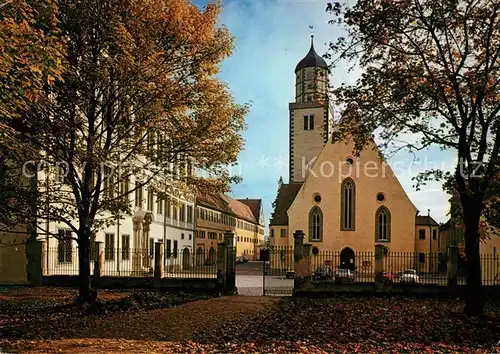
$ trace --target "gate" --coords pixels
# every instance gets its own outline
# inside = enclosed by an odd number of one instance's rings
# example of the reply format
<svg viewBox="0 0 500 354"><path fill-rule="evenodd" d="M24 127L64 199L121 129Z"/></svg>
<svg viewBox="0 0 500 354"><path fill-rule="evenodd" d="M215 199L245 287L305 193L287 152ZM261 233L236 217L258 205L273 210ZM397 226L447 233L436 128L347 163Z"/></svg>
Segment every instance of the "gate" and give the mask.
<svg viewBox="0 0 500 354"><path fill-rule="evenodd" d="M263 296L291 296L293 292L294 278L294 254L293 247L286 246L284 247L273 246L266 249L264 252L268 254L267 260L263 262Z"/></svg>

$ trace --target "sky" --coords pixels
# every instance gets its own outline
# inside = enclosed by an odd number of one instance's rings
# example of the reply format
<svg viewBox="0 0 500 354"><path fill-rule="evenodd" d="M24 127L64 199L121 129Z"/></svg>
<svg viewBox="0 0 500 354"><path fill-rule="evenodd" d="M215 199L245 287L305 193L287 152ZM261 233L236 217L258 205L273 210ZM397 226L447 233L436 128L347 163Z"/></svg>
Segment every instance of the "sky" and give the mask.
<svg viewBox="0 0 500 354"><path fill-rule="evenodd" d="M243 133L246 142L244 150L240 154L238 167L232 169L232 173L242 176L243 182L232 186L231 196L235 198L262 198L267 227L272 209L272 205L277 193L277 182L280 176L288 183L288 103L294 101L295 80L294 71L296 65L309 51L311 31L308 26L314 26L314 46L319 55L325 54L328 41L336 39L343 32L328 24L329 16L324 10L326 1L308 0L224 0L220 24L227 26L234 37L236 44L233 54L222 63L219 77L228 83L237 103L250 103L251 108L247 118L248 129ZM429 209L432 216L437 222L446 222L449 209L448 197L442 190L441 183L433 182L416 191L412 178L427 168L442 167L450 170L455 159L452 151L442 151L437 147L420 152L416 155L405 152L401 152L390 158L389 163L393 166L401 184L422 215L427 215ZM339 85L343 82L353 83L357 75L341 66L333 70L330 77L330 84ZM196 0L196 4L202 6L207 0ZM407 136L411 140L417 137Z"/></svg>

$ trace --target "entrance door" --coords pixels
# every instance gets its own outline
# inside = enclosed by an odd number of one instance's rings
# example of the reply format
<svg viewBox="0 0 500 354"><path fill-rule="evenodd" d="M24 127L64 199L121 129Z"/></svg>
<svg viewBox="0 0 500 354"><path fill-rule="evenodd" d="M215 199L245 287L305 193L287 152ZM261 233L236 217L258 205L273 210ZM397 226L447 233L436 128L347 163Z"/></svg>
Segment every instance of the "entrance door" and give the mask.
<svg viewBox="0 0 500 354"><path fill-rule="evenodd" d="M352 271L354 271L355 265L355 256L354 252L351 248L347 247L341 251L340 256L340 263L339 268L344 269L348 269Z"/></svg>

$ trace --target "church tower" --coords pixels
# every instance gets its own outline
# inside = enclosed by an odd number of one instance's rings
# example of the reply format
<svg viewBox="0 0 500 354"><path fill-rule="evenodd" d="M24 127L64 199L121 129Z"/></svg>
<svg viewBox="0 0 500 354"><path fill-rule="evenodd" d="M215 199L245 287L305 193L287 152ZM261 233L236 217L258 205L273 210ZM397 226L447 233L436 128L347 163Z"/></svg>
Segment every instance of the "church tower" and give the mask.
<svg viewBox="0 0 500 354"><path fill-rule="evenodd" d="M328 79L329 71L325 60L314 51L313 36L311 36L311 46L309 52L297 65L295 69L296 80L295 89L295 101L289 104L289 176L290 183L295 182L302 182L306 179L308 171L329 139L333 128L333 114L328 97Z"/></svg>

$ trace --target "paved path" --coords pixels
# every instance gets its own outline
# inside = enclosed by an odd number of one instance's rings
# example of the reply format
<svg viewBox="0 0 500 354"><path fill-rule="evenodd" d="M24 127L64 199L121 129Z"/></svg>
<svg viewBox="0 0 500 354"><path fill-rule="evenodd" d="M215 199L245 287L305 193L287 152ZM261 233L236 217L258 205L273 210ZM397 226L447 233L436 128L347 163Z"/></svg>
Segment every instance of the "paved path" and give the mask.
<svg viewBox="0 0 500 354"><path fill-rule="evenodd" d="M238 264L236 267L236 285L239 295L254 296L263 296L263 288L264 280L262 266L262 262L247 262L249 263ZM283 277L271 276L266 276L265 281L266 295L286 296L291 294L293 286L293 279L287 279Z"/></svg>

